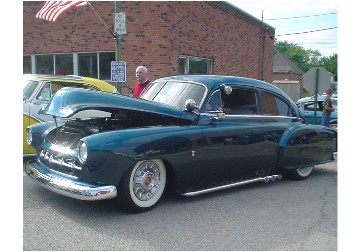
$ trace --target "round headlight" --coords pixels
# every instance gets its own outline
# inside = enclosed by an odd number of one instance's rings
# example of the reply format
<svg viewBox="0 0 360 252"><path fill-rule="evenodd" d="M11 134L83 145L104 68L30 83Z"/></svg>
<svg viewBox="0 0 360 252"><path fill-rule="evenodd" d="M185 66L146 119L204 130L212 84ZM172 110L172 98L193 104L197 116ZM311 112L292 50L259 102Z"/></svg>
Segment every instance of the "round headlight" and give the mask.
<svg viewBox="0 0 360 252"><path fill-rule="evenodd" d="M85 142L81 142L79 145L79 159L81 163L82 161L82 163L86 161L87 157L87 146Z"/></svg>
<svg viewBox="0 0 360 252"><path fill-rule="evenodd" d="M27 128L26 131L26 140L29 145L31 145L32 141L32 133L30 128Z"/></svg>

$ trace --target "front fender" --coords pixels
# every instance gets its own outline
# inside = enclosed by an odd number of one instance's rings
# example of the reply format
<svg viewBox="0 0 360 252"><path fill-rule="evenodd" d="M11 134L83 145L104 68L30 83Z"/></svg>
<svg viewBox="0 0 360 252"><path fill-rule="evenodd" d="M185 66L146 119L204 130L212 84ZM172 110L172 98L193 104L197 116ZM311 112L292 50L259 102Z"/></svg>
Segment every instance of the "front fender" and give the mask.
<svg viewBox="0 0 360 252"><path fill-rule="evenodd" d="M85 176L89 176L88 179L101 177L101 181L111 184L117 185L127 170L141 160L160 159L168 163L173 167L189 167L189 163L201 162L201 136L202 136L200 127L184 126L165 126L161 127L150 127L126 129L115 131L111 131L87 136L80 140L87 144L88 158L83 165L90 172Z"/></svg>
<svg viewBox="0 0 360 252"><path fill-rule="evenodd" d="M48 132L56 127L56 123L53 121L49 121L47 122L43 122L35 123L27 127L28 128L30 128L32 133L32 138L33 140L30 146L36 150L37 150L41 144L42 140L43 142L44 137L47 133ZM25 131L24 133L26 136L26 129L23 130ZM58 126L61 122L58 121Z"/></svg>
<svg viewBox="0 0 360 252"><path fill-rule="evenodd" d="M36 152L36 150L32 147L27 144L26 135L26 131L27 127L33 124L40 122L35 119L25 114L23 114L23 154L24 156L37 153Z"/></svg>
<svg viewBox="0 0 360 252"><path fill-rule="evenodd" d="M316 125L306 125L302 124L290 128L284 133L279 143L279 147L278 166L284 169L296 169L315 165L330 162L332 161L333 153L337 151L337 132L327 127Z"/></svg>

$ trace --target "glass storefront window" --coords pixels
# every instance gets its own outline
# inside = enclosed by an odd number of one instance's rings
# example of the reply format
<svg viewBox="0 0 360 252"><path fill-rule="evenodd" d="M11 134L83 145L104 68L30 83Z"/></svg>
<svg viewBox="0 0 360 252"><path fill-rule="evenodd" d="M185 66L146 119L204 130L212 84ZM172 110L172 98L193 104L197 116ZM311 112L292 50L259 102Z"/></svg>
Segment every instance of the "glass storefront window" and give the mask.
<svg viewBox="0 0 360 252"><path fill-rule="evenodd" d="M35 73L40 74L54 74L54 70L53 55L36 55L35 58L36 66Z"/></svg>
<svg viewBox="0 0 360 252"><path fill-rule="evenodd" d="M103 52L99 53L99 70L100 68L99 75L99 79L106 80L110 80L111 78L110 74L111 70L111 61L114 61L115 59L115 53L113 52Z"/></svg>
<svg viewBox="0 0 360 252"><path fill-rule="evenodd" d="M40 74L73 75L77 75L95 78L105 80L111 80L111 61L115 61L115 52L94 52L92 53L77 53L78 68L74 67L74 53L43 55L23 56L23 74L29 74L33 73ZM55 61L55 70L54 67L54 59ZM31 60L35 59L33 63ZM35 66L35 69L31 69Z"/></svg>
<svg viewBox="0 0 360 252"><path fill-rule="evenodd" d="M31 74L31 56L23 56L23 74Z"/></svg>
<svg viewBox="0 0 360 252"><path fill-rule="evenodd" d="M80 76L84 76L89 77L98 78L97 65L97 53L79 53L78 56L78 61L79 67L78 65L79 74Z"/></svg>
<svg viewBox="0 0 360 252"><path fill-rule="evenodd" d="M56 54L55 57L55 74L58 75L72 75L74 74L73 65L73 55L71 54Z"/></svg>

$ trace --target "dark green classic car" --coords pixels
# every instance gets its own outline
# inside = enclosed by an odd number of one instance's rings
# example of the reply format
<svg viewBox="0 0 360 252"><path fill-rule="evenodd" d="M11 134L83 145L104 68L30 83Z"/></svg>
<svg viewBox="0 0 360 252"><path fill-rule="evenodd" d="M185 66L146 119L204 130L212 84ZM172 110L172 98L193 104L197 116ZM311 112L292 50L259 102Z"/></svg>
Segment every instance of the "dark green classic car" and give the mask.
<svg viewBox="0 0 360 252"><path fill-rule="evenodd" d="M333 161L337 150L337 132L333 129L317 125L308 125L298 107L284 92L272 85L261 81L241 77L206 75L188 75L161 78L151 82L138 98L92 90L65 88L59 90L39 113L54 116L54 121L32 125L27 128L27 141L37 151L37 158L26 163L25 172L35 181L46 188L57 193L83 200L97 200L114 198L120 205L133 212L141 212L153 208L163 196L166 188L180 195L193 196L218 190L261 181L268 182L286 177L299 180L304 179L310 175L315 165ZM106 116L70 119L72 115L84 110L101 110Z"/></svg>

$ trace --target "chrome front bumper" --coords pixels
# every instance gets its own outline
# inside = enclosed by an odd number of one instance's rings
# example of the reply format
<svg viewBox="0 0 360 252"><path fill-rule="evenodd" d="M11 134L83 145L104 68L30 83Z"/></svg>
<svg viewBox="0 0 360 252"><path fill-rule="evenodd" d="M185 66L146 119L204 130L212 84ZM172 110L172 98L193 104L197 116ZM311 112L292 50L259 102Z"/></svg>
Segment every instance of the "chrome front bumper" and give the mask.
<svg viewBox="0 0 360 252"><path fill-rule="evenodd" d="M90 201L108 199L113 198L117 196L117 191L116 187L111 185L107 186L99 186L86 183L73 181L65 178L54 175L46 174L40 170L36 162L37 161L30 161L25 164L25 173L36 182L47 189L56 193L77 199Z"/></svg>

